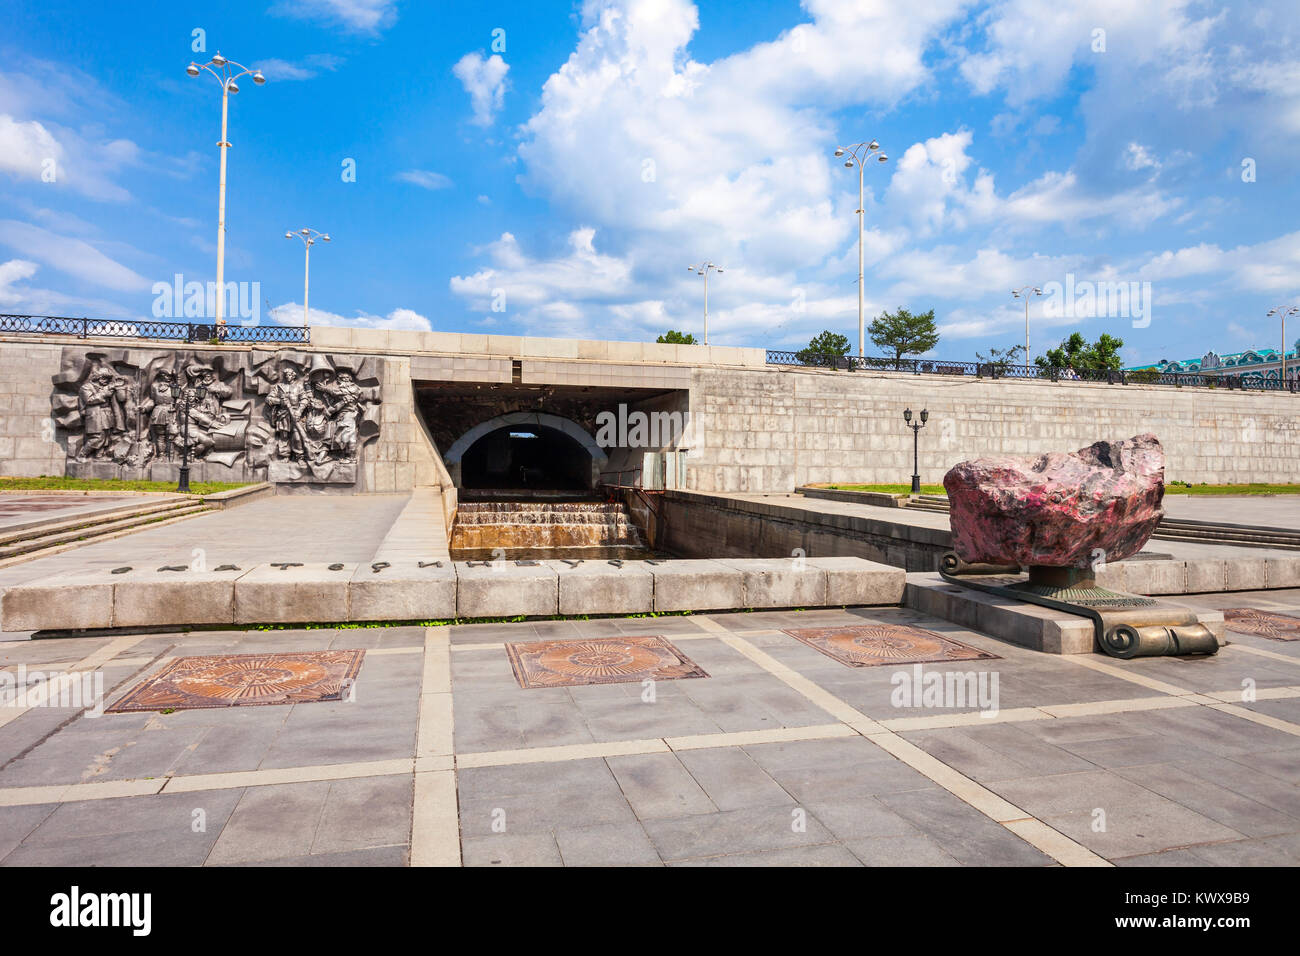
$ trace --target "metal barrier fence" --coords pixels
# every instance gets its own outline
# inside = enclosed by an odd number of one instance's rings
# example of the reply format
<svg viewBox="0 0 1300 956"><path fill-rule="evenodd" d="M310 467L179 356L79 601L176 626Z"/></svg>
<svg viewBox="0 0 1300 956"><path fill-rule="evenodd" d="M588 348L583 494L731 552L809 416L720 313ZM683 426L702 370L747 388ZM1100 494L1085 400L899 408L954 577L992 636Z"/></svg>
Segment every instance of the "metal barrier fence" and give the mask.
<svg viewBox="0 0 1300 956"><path fill-rule="evenodd" d="M770 365L834 369L848 371L875 371L905 374L941 374L992 379L1032 379L1052 381L1086 381L1113 384L1145 384L1178 387L1202 387L1259 391L1300 391L1300 381L1291 377L1286 382L1257 375L1178 373L1160 373L1153 370L1108 370L1044 367L985 362L966 362L935 359L898 359L870 356L830 356L791 351L766 350L766 362Z"/></svg>
<svg viewBox="0 0 1300 956"><path fill-rule="evenodd" d="M109 320L84 317L71 317L0 314L0 334L66 335L83 339L97 337L154 339L194 343L211 343L215 344L257 342L310 343L310 327L197 323L171 321Z"/></svg>

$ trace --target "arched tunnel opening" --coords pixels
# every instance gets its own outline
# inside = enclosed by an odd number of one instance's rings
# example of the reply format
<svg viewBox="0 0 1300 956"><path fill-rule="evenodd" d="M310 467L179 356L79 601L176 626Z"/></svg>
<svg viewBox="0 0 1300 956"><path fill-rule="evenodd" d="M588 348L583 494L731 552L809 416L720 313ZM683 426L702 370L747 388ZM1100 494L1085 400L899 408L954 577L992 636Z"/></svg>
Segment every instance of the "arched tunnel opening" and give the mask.
<svg viewBox="0 0 1300 956"><path fill-rule="evenodd" d="M558 429L536 424L520 424L500 427L478 438L464 453L461 459L461 488L475 490L513 490L526 491L549 490L585 491L593 489L592 455L578 441Z"/></svg>
<svg viewBox="0 0 1300 956"><path fill-rule="evenodd" d="M416 381L419 414L457 492L448 545L454 560L539 559L638 559L660 554L650 546L648 519L605 485L640 484L642 461L652 457L635 441L608 425L610 418L622 423L641 407L685 411L686 393L580 385L545 385Z"/></svg>

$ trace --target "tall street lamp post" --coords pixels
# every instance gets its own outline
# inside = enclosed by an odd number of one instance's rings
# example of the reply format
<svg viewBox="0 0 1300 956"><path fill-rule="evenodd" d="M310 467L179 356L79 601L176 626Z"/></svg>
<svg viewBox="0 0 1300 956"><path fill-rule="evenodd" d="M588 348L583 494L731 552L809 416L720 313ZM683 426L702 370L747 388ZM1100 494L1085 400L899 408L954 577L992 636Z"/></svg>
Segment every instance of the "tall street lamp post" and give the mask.
<svg viewBox="0 0 1300 956"><path fill-rule="evenodd" d="M919 471L919 432L925 425L928 420L928 410L922 409L919 416L919 422L914 423L912 410L908 407L903 413L904 422L914 431L914 472L912 476L911 494L919 494L921 490Z"/></svg>
<svg viewBox="0 0 1300 956"><path fill-rule="evenodd" d="M206 396L206 387L201 382L189 388L183 385L179 373L171 384L170 389L179 418L179 427L181 439L181 460L177 492L190 494L189 473L189 455L191 440L189 426L190 412L193 404L202 403Z"/></svg>
<svg viewBox="0 0 1300 956"><path fill-rule="evenodd" d="M864 319L864 253L863 249L865 204L864 199L864 169L867 159L874 155L878 163L885 163L888 158L880 149L879 143L874 139L867 143L860 143L838 147L833 155L837 157L850 156L844 164L848 169L856 166L859 170L859 206L856 211L859 221L859 262L858 285L859 357L864 357L865 324Z"/></svg>
<svg viewBox="0 0 1300 956"><path fill-rule="evenodd" d="M189 64L185 71L192 77L197 77L204 69L218 79L222 92L222 129L219 143L220 159L217 252L215 323L219 334L224 323L224 254L227 151L231 145L227 139L229 95L239 93L237 79L250 74L255 85L265 84L265 78L260 71L251 70L234 61L227 59L218 51L208 63L201 66L194 62Z"/></svg>
<svg viewBox="0 0 1300 956"><path fill-rule="evenodd" d="M1013 298L1023 298L1025 307L1025 328L1024 365L1028 367L1031 363L1030 353L1029 322L1029 301L1032 296L1042 296L1042 289L1031 284L1012 291Z"/></svg>
<svg viewBox="0 0 1300 956"><path fill-rule="evenodd" d="M309 294L309 266L310 248L318 239L325 242L331 241L330 235L305 227L296 233L287 230L284 237L288 239L298 238L303 242L305 249L304 278L304 328L309 326L308 298Z"/></svg>
<svg viewBox="0 0 1300 956"><path fill-rule="evenodd" d="M1278 315L1281 320L1282 343L1281 356L1281 376L1280 381L1283 388L1287 387L1286 368L1286 351L1287 347L1286 336L1286 321L1288 317L1300 313L1300 307L1293 307L1280 306L1270 310L1266 315L1271 316Z"/></svg>
<svg viewBox="0 0 1300 956"><path fill-rule="evenodd" d="M708 274L711 270L721 274L725 272L723 268L707 260L698 265L688 265L688 270L697 272L704 280L704 325L703 329L704 339L704 345L708 346Z"/></svg>

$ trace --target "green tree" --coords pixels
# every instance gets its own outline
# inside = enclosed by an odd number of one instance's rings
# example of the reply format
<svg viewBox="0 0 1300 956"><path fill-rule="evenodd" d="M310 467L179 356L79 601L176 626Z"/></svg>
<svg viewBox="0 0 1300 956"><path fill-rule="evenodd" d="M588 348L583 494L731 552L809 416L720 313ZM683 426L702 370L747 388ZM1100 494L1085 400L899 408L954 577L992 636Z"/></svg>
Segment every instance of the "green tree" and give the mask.
<svg viewBox="0 0 1300 956"><path fill-rule="evenodd" d="M797 357L802 364L835 367L838 359L848 354L850 347L849 340L844 335L825 330L811 340L807 348L798 352Z"/></svg>
<svg viewBox="0 0 1300 956"><path fill-rule="evenodd" d="M1123 340L1104 333L1093 343L1089 344L1083 334L1075 331L1056 348L1047 350L1046 354L1035 358L1035 364L1041 369L1073 369L1077 371L1092 370L1100 371L1121 369L1122 362L1119 351L1123 346Z"/></svg>
<svg viewBox="0 0 1300 956"><path fill-rule="evenodd" d="M671 329L656 338L656 343L661 344L674 344L691 345L698 344L693 334L676 331Z"/></svg>
<svg viewBox="0 0 1300 956"><path fill-rule="evenodd" d="M988 354L976 352L977 363L990 365L995 375L1004 374L1020 355L1024 353L1025 349L1024 345L1016 345L1006 349L990 348Z"/></svg>
<svg viewBox="0 0 1300 956"><path fill-rule="evenodd" d="M931 351L938 344L940 336L935 324L934 310L914 315L906 309L900 307L895 313L884 312L870 324L868 333L873 343L887 353L892 353L894 367L900 367L902 358L910 354L918 355Z"/></svg>

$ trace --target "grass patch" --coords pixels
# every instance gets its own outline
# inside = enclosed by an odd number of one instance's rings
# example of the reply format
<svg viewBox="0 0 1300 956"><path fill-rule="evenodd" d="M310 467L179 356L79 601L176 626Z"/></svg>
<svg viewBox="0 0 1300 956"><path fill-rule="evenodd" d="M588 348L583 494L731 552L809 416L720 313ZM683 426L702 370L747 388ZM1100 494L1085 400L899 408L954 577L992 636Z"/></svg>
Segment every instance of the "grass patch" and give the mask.
<svg viewBox="0 0 1300 956"><path fill-rule="evenodd" d="M592 614L529 616L524 615L488 618L464 618L437 620L412 621L329 622L315 622L301 623L289 622L249 625L242 629L260 631L334 629L344 630L401 627L407 626L438 627L455 625L517 623L528 621L583 621L607 619L648 619L692 616L695 612L691 610L676 611L657 611L627 614ZM747 607L738 609L709 611L709 614L752 613L755 608ZM213 625L205 629L230 629L229 625ZM771 609L782 610L805 611L805 608ZM187 628L186 632L203 628Z"/></svg>
<svg viewBox="0 0 1300 956"><path fill-rule="evenodd" d="M907 494L911 492L911 484L837 484L814 486L834 490L886 493L891 494ZM922 484L920 493L930 495L945 495L946 491L942 485Z"/></svg>
<svg viewBox="0 0 1300 956"><path fill-rule="evenodd" d="M35 491L44 490L67 491L95 491L176 492L176 482L143 480L74 478L65 477L41 476L32 478L15 477L0 477L0 491ZM214 494L247 486L249 482L192 481L191 494L200 496Z"/></svg>
<svg viewBox="0 0 1300 956"><path fill-rule="evenodd" d="M1193 484L1185 482L1174 481L1166 484L1166 494L1175 495L1295 495L1300 494L1300 484L1291 483L1281 484L1255 483L1233 484Z"/></svg>
<svg viewBox="0 0 1300 956"><path fill-rule="evenodd" d="M1300 483L1275 484L1261 483L1221 484L1194 484L1176 481L1166 483L1166 494L1175 495L1231 496L1238 495L1300 495ZM813 486L834 490L903 494L910 493L910 484L832 484ZM922 485L921 493L929 495L946 495L943 485Z"/></svg>

